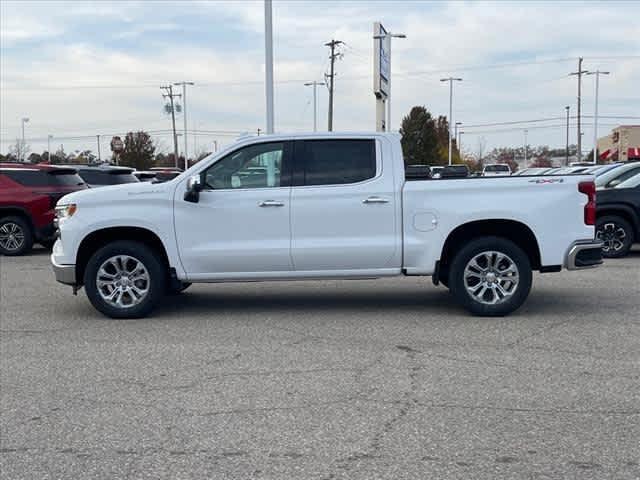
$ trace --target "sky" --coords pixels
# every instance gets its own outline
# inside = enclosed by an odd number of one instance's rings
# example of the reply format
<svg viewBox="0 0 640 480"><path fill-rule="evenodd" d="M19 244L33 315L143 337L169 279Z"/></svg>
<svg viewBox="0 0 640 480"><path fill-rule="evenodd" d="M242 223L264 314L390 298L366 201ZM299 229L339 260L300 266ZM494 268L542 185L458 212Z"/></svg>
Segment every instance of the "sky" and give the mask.
<svg viewBox="0 0 640 480"><path fill-rule="evenodd" d="M529 145L565 146L565 105L576 115L577 79L567 74L577 70L579 56L584 57L583 69L611 71L600 77L599 104L601 137L618 124L640 124L640 38L638 34L639 2L514 2L336 1L273 0L273 22L276 132L313 130L312 89L303 83L323 80L329 64L327 41L334 39L345 41L336 69L334 130L366 131L375 129L375 99L373 93L373 22L380 21L389 31L406 34L407 38L392 40L392 130L397 130L403 117L415 105L424 105L435 115L449 115L449 88L440 79L451 75L464 79L454 85L453 120L461 123L463 150L473 154L482 143L487 148L523 145L525 128ZM242 132L265 130L264 47L264 7L261 1L21 1L0 0L0 151L5 153L21 134L21 119L28 116L24 134L33 152L47 149L47 135L52 135L54 148L96 150L99 134L102 154L108 151L110 136L143 129L152 132L160 150L168 151L172 148L170 116L164 114L160 86L185 80L196 83L187 90L187 118L189 125L189 152L213 150L213 142L230 143ZM583 77L583 151L592 146L595 75ZM318 125L326 130L328 94L326 87L318 87ZM570 143L576 143L577 129L571 119ZM180 131L184 123L181 113L176 119ZM507 123L540 119L553 119L529 123Z"/></svg>

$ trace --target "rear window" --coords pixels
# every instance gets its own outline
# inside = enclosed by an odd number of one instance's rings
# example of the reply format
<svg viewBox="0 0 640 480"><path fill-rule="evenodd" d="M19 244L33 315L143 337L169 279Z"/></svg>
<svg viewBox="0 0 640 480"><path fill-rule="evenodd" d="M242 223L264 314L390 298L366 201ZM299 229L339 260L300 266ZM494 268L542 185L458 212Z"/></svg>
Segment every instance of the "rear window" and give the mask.
<svg viewBox="0 0 640 480"><path fill-rule="evenodd" d="M138 180L131 172L127 171L116 172L110 171L103 171L88 169L79 171L81 176L89 185L112 185L138 182Z"/></svg>
<svg viewBox="0 0 640 480"><path fill-rule="evenodd" d="M85 183L81 177L76 173L70 173L74 170L47 171L35 170L5 170L2 173L21 185L32 187L73 186L83 185Z"/></svg>
<svg viewBox="0 0 640 480"><path fill-rule="evenodd" d="M305 185L332 185L356 183L372 178L376 175L376 157L374 140L357 140L313 140L304 142L305 148L304 156L305 164Z"/></svg>

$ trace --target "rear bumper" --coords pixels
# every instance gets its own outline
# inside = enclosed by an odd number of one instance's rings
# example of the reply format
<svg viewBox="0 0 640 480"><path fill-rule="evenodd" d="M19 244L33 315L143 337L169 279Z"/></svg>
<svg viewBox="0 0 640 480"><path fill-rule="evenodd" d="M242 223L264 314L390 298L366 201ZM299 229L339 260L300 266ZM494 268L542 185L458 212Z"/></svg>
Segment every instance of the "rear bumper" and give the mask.
<svg viewBox="0 0 640 480"><path fill-rule="evenodd" d="M566 268L569 270L577 270L595 267L603 263L602 250L603 243L599 241L582 241L578 242L575 242L568 251L566 259Z"/></svg>
<svg viewBox="0 0 640 480"><path fill-rule="evenodd" d="M77 286L76 277L76 272L75 265L60 265L56 263L52 254L51 259L52 267L57 281L64 284L68 285Z"/></svg>

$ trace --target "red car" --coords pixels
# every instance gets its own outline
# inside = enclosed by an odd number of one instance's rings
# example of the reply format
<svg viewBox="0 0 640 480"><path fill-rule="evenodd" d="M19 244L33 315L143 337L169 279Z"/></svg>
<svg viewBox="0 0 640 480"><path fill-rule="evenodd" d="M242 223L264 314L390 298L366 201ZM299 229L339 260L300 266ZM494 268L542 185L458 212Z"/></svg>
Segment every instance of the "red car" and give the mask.
<svg viewBox="0 0 640 480"><path fill-rule="evenodd" d="M0 254L13 256L27 253L35 242L49 248L54 240L55 229L53 223L55 216L55 205L59 198L74 191L87 188L86 184L73 168L51 165L41 165L10 163L1 163L0 168Z"/></svg>

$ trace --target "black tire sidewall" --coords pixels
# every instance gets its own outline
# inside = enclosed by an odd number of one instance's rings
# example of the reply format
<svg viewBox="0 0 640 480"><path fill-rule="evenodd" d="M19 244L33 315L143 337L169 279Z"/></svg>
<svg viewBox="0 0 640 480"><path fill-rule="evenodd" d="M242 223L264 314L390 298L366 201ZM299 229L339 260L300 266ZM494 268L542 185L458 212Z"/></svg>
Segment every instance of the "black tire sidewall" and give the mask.
<svg viewBox="0 0 640 480"><path fill-rule="evenodd" d="M111 318L138 318L146 316L151 312L165 294L166 286L166 275L165 268L158 255L154 250L142 243L131 241L118 241L106 245L95 252L89 260L85 269L84 284L87 295L92 304L98 311ZM150 276L150 289L147 295L141 303L130 308L122 309L110 305L103 300L98 291L96 284L96 273L104 261L115 255L128 255L142 262Z"/></svg>
<svg viewBox="0 0 640 480"><path fill-rule="evenodd" d="M13 251L4 250L4 248L0 247L0 254L7 256L18 256L23 255L29 252L33 245L33 235L30 224L24 218L17 216L8 216L0 219L0 226L6 223L13 223L17 225L22 229L24 236L24 242L21 248Z"/></svg>
<svg viewBox="0 0 640 480"><path fill-rule="evenodd" d="M633 230L630 224L626 220L621 217L613 215L605 216L597 219L596 226L596 232L600 229L601 225L608 223L612 223L621 228L625 231L625 239L623 247L620 251L612 253L603 251L602 253L604 258L618 258L626 256L629 252L632 246L634 240L633 237Z"/></svg>
<svg viewBox="0 0 640 480"><path fill-rule="evenodd" d="M449 278L451 292L466 309L475 315L482 316L504 316L518 309L524 302L528 296L532 285L532 272L531 263L528 256L523 250L510 240L500 237L482 237L470 241L455 256L451 266ZM504 302L494 305L486 305L475 300L467 291L464 285L464 271L467 264L475 255L487 250L491 250L506 254L515 262L519 272L519 283L513 296Z"/></svg>

